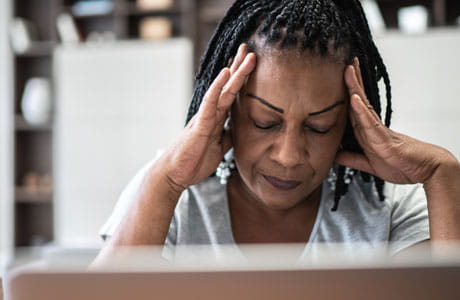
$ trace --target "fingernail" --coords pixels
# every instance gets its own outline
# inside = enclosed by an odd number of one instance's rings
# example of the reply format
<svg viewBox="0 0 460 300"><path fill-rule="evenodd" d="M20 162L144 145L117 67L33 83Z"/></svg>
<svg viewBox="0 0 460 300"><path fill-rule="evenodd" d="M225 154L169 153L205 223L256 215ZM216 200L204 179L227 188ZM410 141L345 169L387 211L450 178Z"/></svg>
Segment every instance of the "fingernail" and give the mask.
<svg viewBox="0 0 460 300"><path fill-rule="evenodd" d="M224 76L224 75L227 71L228 70L230 69L227 67L226 67L222 69L219 74L218 77Z"/></svg>
<svg viewBox="0 0 460 300"><path fill-rule="evenodd" d="M356 99L356 101L351 101L354 109L359 112L363 111L363 106L364 104L361 98L358 94L354 94L353 93L352 98ZM357 102L359 103L356 103Z"/></svg>
<svg viewBox="0 0 460 300"><path fill-rule="evenodd" d="M359 102L361 102L365 105L367 106L366 101L365 103L364 99L363 99L357 94L353 94L357 97L357 99L361 101Z"/></svg>
<svg viewBox="0 0 460 300"><path fill-rule="evenodd" d="M239 47L238 51L241 52L243 51L245 47L245 43L242 43Z"/></svg>
<svg viewBox="0 0 460 300"><path fill-rule="evenodd" d="M356 81L359 85L358 75L358 71L356 66L353 66L353 73Z"/></svg>

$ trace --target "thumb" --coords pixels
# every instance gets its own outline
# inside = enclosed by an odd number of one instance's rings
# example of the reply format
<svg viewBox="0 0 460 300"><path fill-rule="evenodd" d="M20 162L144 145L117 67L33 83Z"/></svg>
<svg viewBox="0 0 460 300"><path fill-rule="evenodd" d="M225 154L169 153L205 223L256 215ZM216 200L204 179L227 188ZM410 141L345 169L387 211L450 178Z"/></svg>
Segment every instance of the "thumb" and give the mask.
<svg viewBox="0 0 460 300"><path fill-rule="evenodd" d="M371 166L366 156L362 154L346 151L342 151L337 153L335 160L335 162L346 167L357 170L362 171L363 171L370 174L374 174L374 171Z"/></svg>

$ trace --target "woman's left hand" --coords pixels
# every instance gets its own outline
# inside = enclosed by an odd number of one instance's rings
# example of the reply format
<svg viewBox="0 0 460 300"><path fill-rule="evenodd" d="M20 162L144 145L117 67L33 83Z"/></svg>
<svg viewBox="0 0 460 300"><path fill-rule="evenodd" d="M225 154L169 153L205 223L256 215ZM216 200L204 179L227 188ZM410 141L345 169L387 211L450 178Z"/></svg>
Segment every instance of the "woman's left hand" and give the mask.
<svg viewBox="0 0 460 300"><path fill-rule="evenodd" d="M364 154L343 151L338 153L336 160L339 164L375 175L386 181L399 184L424 183L432 176L440 165L446 162L456 162L455 157L443 148L430 144L422 142L391 130L384 125L370 104L365 93L358 60L356 57L353 64L347 67L345 73L345 81L349 91L350 99L350 119L356 138L363 150Z"/></svg>

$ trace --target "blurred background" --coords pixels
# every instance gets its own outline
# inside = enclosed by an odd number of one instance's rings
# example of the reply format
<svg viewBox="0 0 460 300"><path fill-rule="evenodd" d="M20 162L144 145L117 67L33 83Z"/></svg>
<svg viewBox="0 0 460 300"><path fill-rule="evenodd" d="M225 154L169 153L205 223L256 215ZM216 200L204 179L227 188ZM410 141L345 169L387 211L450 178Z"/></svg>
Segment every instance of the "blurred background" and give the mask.
<svg viewBox="0 0 460 300"><path fill-rule="evenodd" d="M11 260L20 247L38 247L42 249L99 248L102 243L97 233L110 214L122 189L140 168L171 142L183 126L194 83L194 74L207 42L220 19L231 4L232 0L0 0L0 266ZM393 128L414 137L443 146L460 158L459 120L460 98L460 2L456 0L362 0L377 43L387 65L393 87L394 115Z"/></svg>

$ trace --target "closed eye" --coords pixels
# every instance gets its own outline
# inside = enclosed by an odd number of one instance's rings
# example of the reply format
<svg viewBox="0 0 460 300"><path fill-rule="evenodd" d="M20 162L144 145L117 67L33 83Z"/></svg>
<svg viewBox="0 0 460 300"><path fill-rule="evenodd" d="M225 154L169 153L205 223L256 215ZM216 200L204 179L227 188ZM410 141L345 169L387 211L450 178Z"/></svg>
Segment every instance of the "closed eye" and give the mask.
<svg viewBox="0 0 460 300"><path fill-rule="evenodd" d="M311 127L307 126L307 128L315 133L320 134L327 134L331 129L331 128L324 130L320 130L313 127Z"/></svg>
<svg viewBox="0 0 460 300"><path fill-rule="evenodd" d="M255 127L262 130L268 130L273 128L279 124L276 123L268 124L264 125L266 124L258 124L258 123L254 121L254 123L253 121Z"/></svg>

